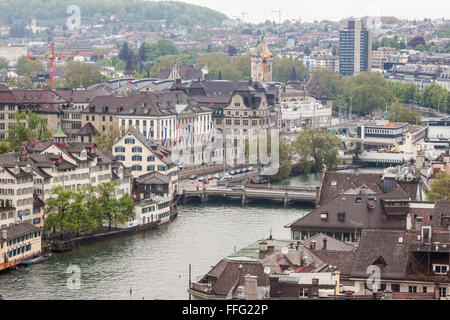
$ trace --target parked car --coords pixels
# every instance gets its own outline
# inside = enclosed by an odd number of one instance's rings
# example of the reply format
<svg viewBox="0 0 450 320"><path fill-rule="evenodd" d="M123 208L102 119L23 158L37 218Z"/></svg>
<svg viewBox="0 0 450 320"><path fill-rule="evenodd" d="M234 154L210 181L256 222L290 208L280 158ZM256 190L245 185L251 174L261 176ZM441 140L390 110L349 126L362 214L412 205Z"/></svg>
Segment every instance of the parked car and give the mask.
<svg viewBox="0 0 450 320"><path fill-rule="evenodd" d="M199 177L198 180L198 182L203 182L205 178L203 177Z"/></svg>
<svg viewBox="0 0 450 320"><path fill-rule="evenodd" d="M244 168L243 171L245 173L250 172L249 168Z"/></svg>
<svg viewBox="0 0 450 320"><path fill-rule="evenodd" d="M189 180L196 180L197 178L197 176L195 175L193 175L189 177Z"/></svg>
<svg viewBox="0 0 450 320"><path fill-rule="evenodd" d="M227 180L231 179L233 177L228 174L225 174L224 179Z"/></svg>
<svg viewBox="0 0 450 320"><path fill-rule="evenodd" d="M210 180L214 180L216 178L214 176L210 176L206 179Z"/></svg>
<svg viewBox="0 0 450 320"><path fill-rule="evenodd" d="M232 176L236 174L236 171L230 171L229 174L230 175Z"/></svg>
<svg viewBox="0 0 450 320"><path fill-rule="evenodd" d="M232 191L245 191L245 187L241 185L239 185L234 187L233 186Z"/></svg>
<svg viewBox="0 0 450 320"><path fill-rule="evenodd" d="M242 171L244 170L240 169L236 171L236 174L241 174L244 172Z"/></svg>
<svg viewBox="0 0 450 320"><path fill-rule="evenodd" d="M254 171L255 170L254 167L251 166L247 169L250 171Z"/></svg>
<svg viewBox="0 0 450 320"><path fill-rule="evenodd" d="M221 178L223 177L219 174L216 174L214 177L214 179L219 180L223 179Z"/></svg>

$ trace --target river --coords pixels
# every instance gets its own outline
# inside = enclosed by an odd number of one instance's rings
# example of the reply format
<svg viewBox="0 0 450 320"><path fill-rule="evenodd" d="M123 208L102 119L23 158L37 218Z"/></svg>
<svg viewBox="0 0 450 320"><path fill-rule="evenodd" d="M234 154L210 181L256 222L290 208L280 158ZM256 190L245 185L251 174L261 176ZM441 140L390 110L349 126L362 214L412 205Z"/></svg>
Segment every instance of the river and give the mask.
<svg viewBox="0 0 450 320"><path fill-rule="evenodd" d="M312 210L312 205L295 204L285 209L282 204L262 201L253 202L244 207L237 201L217 201L203 205L193 203L180 207L178 218L169 224L152 231L100 242L76 248L69 252L55 255L46 262L26 268L21 268L0 274L0 294L7 299L158 299L188 299L189 264L192 264L192 281L207 272L224 257L243 247L272 234L276 239L288 239L291 235L284 226ZM280 184L303 186L316 185L320 180L320 174L310 174L290 178ZM80 271L80 289L68 289L67 281L72 275L66 272L70 266L77 266Z"/></svg>

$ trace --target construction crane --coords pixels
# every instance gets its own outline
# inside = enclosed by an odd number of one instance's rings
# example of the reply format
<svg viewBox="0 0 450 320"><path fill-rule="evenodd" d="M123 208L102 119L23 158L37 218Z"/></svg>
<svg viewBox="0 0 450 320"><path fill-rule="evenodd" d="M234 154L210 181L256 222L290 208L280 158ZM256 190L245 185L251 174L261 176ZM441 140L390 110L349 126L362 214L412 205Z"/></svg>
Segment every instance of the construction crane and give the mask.
<svg viewBox="0 0 450 320"><path fill-rule="evenodd" d="M50 54L45 55L41 56L34 56L28 55L26 59L33 60L50 60L50 86L53 91L55 88L55 83L56 63L56 59L63 59L72 58L80 56L84 57L99 56L105 55L102 53L83 52L69 53L63 53L55 54L54 49L54 44L52 41L51 46Z"/></svg>
<svg viewBox="0 0 450 320"><path fill-rule="evenodd" d="M276 11L276 10L270 12L273 13L278 13L279 17L279 23L281 26L281 19L282 11L280 10Z"/></svg>

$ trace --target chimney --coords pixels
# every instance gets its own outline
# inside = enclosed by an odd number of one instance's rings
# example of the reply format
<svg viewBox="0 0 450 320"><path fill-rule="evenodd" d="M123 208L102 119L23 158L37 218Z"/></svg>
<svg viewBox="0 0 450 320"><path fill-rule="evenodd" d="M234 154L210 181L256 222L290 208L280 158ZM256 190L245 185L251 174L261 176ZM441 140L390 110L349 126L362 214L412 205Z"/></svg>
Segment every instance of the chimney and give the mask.
<svg viewBox="0 0 450 320"><path fill-rule="evenodd" d="M338 295L340 294L340 271L335 271L334 273L335 277L335 281L336 285L335 290L335 294Z"/></svg>
<svg viewBox="0 0 450 320"><path fill-rule="evenodd" d="M268 245L267 242L263 241L259 243L259 252L263 252L263 253L267 252Z"/></svg>
<svg viewBox="0 0 450 320"><path fill-rule="evenodd" d="M312 290L311 294L312 298L318 298L319 296L319 279L312 279Z"/></svg>
<svg viewBox="0 0 450 320"><path fill-rule="evenodd" d="M257 290L257 276L252 276L254 275L247 274L244 278L245 298L245 300L256 300L258 299Z"/></svg>
<svg viewBox="0 0 450 320"><path fill-rule="evenodd" d="M316 240L312 240L310 244L310 249L315 250L316 248Z"/></svg>
<svg viewBox="0 0 450 320"><path fill-rule="evenodd" d="M254 79L250 78L248 84L249 87L253 87L253 80Z"/></svg>
<svg viewBox="0 0 450 320"><path fill-rule="evenodd" d="M327 250L327 238L324 237L323 240L323 250Z"/></svg>
<svg viewBox="0 0 450 320"><path fill-rule="evenodd" d="M182 82L180 78L177 78L175 82L175 86L177 90L178 89L181 87Z"/></svg>
<svg viewBox="0 0 450 320"><path fill-rule="evenodd" d="M286 255L287 259L293 264L297 266L299 266L303 265L303 249L302 247L299 251L297 245L295 251L289 251Z"/></svg>

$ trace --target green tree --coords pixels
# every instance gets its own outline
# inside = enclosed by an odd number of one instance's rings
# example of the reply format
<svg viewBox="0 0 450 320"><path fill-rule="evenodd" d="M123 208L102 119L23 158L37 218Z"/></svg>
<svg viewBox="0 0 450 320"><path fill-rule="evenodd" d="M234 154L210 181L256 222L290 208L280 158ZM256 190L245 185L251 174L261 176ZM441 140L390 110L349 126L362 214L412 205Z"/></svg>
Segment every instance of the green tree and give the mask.
<svg viewBox="0 0 450 320"><path fill-rule="evenodd" d="M71 61L64 64L64 86L71 88L87 87L94 84L105 81L106 77L101 74L98 68L92 65L83 62Z"/></svg>
<svg viewBox="0 0 450 320"><path fill-rule="evenodd" d="M398 102L394 102L389 108L389 112L387 116L385 118L391 122L406 122L412 124L420 124L421 122L421 116L420 112L416 111L412 111L411 109L404 105Z"/></svg>
<svg viewBox="0 0 450 320"><path fill-rule="evenodd" d="M31 80L28 76L18 76L20 77L12 78L8 79L8 81L7 83L9 87L14 88L18 88L29 89L33 88L33 84Z"/></svg>
<svg viewBox="0 0 450 320"><path fill-rule="evenodd" d="M129 47L127 42L124 42L120 51L119 52L119 58L123 61L127 61L128 58L130 53Z"/></svg>
<svg viewBox="0 0 450 320"><path fill-rule="evenodd" d="M342 75L325 68L315 68L312 72L312 76L316 79L328 90L332 93L335 98L342 94L345 89L346 79Z"/></svg>
<svg viewBox="0 0 450 320"><path fill-rule="evenodd" d="M132 207L129 200L133 201L129 195L125 195L119 199L117 199L116 194L116 190L119 183L114 180L112 181L103 183L98 186L98 205L100 209L102 215L108 222L109 230L111 230L112 222L119 223L123 223L129 219L134 217L134 204Z"/></svg>
<svg viewBox="0 0 450 320"><path fill-rule="evenodd" d="M9 67L9 63L7 59L3 57L0 57L0 70L5 69L7 69Z"/></svg>
<svg viewBox="0 0 450 320"><path fill-rule="evenodd" d="M178 49L170 42L164 39L160 39L155 43L149 43L145 44L145 61L156 61L156 59L163 56L172 55L177 55L178 53Z"/></svg>
<svg viewBox="0 0 450 320"><path fill-rule="evenodd" d="M322 170L323 166L326 165L328 169L333 170L338 164L338 153L342 145L342 141L336 136L331 134L325 129L314 129L311 128L307 129L303 129L293 143L293 148L295 153L299 160L297 164L301 172L308 173L312 171L318 171Z"/></svg>
<svg viewBox="0 0 450 320"><path fill-rule="evenodd" d="M353 111L357 112L360 114L369 114L376 110L384 110L386 105L391 103L394 99L394 97L387 85L386 81L381 74L370 72L363 72L363 73L349 77L346 83L347 85L346 89L341 97L344 102L348 105L350 105L350 98L352 98L352 105Z"/></svg>
<svg viewBox="0 0 450 320"><path fill-rule="evenodd" d="M288 81L293 67L295 67L297 74L302 82L303 79L303 75L309 76L309 72L307 68L303 64L301 60L290 58L283 58L275 57L273 61L273 81L283 82L284 83Z"/></svg>
<svg viewBox="0 0 450 320"><path fill-rule="evenodd" d="M24 142L28 142L33 139L37 139L41 142L45 142L52 138L52 133L48 128L46 120L42 115L31 112L20 112L16 111L15 116L15 121L12 125L8 133L8 137L7 139L11 146L17 152Z"/></svg>
<svg viewBox="0 0 450 320"><path fill-rule="evenodd" d="M0 154L4 154L9 152L13 149L12 148L11 144L7 141L6 140L2 140L1 142L0 140Z"/></svg>
<svg viewBox="0 0 450 320"><path fill-rule="evenodd" d="M44 228L46 231L51 230L54 232L59 232L62 234L72 232L76 232L77 228L77 223L71 215L71 202L73 194L73 190L64 190L64 187L58 186L53 188L51 192L55 197L50 198L46 203L45 210L47 214L44 224Z"/></svg>
<svg viewBox="0 0 450 320"><path fill-rule="evenodd" d="M97 136L97 144L100 150L103 151L112 151L112 147L115 142L125 134L124 128L120 129L116 123L109 125L106 130L98 133Z"/></svg>
<svg viewBox="0 0 450 320"><path fill-rule="evenodd" d="M414 102L414 98L417 91L418 93L417 86L413 83L405 83L394 81L387 81L387 86L391 92L399 101L403 103L407 103Z"/></svg>
<svg viewBox="0 0 450 320"><path fill-rule="evenodd" d="M430 201L446 200L450 199L450 174L445 172L442 172L437 175L436 180L433 181L430 185L430 189L427 194L427 200Z"/></svg>
<svg viewBox="0 0 450 320"><path fill-rule="evenodd" d="M16 68L17 74L23 76L29 76L31 72L41 72L45 70L45 66L44 65L41 61L37 60L29 60L26 56L22 56L18 58Z"/></svg>

